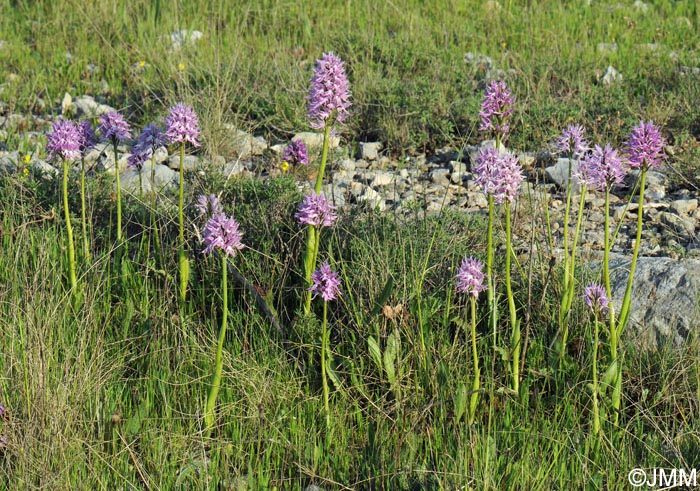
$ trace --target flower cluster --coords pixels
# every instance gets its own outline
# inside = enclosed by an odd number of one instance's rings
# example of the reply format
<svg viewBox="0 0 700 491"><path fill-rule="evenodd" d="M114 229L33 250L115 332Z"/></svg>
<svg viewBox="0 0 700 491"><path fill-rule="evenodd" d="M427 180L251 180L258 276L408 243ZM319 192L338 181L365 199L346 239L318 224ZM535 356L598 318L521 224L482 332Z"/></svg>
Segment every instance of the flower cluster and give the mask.
<svg viewBox="0 0 700 491"><path fill-rule="evenodd" d="M331 205L322 193L316 194L313 190L310 195L305 196L303 200L295 217L302 225L309 225L317 227L329 227L333 225L338 216L333 211L337 208Z"/></svg>
<svg viewBox="0 0 700 491"><path fill-rule="evenodd" d="M584 288L584 301L587 306L595 312L600 312L606 315L609 310L610 301L603 286L596 283L592 283Z"/></svg>
<svg viewBox="0 0 700 491"><path fill-rule="evenodd" d="M323 53L322 58L317 60L312 78L309 94L307 98L308 106L308 117L313 128L318 129L324 129L327 123L343 123L349 115L348 109L351 105L350 100L351 95L343 61L333 53Z"/></svg>
<svg viewBox="0 0 700 491"><path fill-rule="evenodd" d="M509 89L503 81L492 81L486 89L484 98L481 105L481 109L479 113L481 120L480 131L493 131L502 135L506 134L509 130L508 119L513 113L513 105L515 101Z"/></svg>
<svg viewBox="0 0 700 491"><path fill-rule="evenodd" d="M501 152L492 147L486 147L481 149L476 159L476 164L474 168L475 182L483 189L486 194L493 196L496 203L500 204L506 201L511 202L517 197L520 184L524 178L517 156L509 151Z"/></svg>
<svg viewBox="0 0 700 491"><path fill-rule="evenodd" d="M156 124L152 123L145 128L140 135L136 143L132 149L132 153L128 159L128 163L129 167L136 168L140 170L143 166L152 156L155 150L166 143L164 133Z"/></svg>
<svg viewBox="0 0 700 491"><path fill-rule="evenodd" d="M131 137L130 128L124 117L119 113L115 111L111 111L101 116L101 121L98 130L100 134L102 141L107 141L114 142L127 140Z"/></svg>
<svg viewBox="0 0 700 491"><path fill-rule="evenodd" d="M166 131L165 136L170 143L183 142L190 142L194 147L199 146L198 138L200 133L198 118L193 109L182 103L178 103L170 109L169 114L166 118L165 122L166 126Z"/></svg>
<svg viewBox="0 0 700 491"><path fill-rule="evenodd" d="M639 125L634 127L628 138L627 147L628 158L630 167L647 169L657 167L665 157L663 152L664 140L660 133L659 129L654 125L653 121L646 122L640 121Z"/></svg>
<svg viewBox="0 0 700 491"><path fill-rule="evenodd" d="M455 280L457 291L461 293L465 293L476 298L481 291L485 290L484 281L483 263L473 258L464 258L455 277Z"/></svg>
<svg viewBox="0 0 700 491"><path fill-rule="evenodd" d="M293 165L308 165L309 163L308 151L306 146L300 138L292 141L282 153L282 160Z"/></svg>
<svg viewBox="0 0 700 491"><path fill-rule="evenodd" d="M559 137L556 142L556 148L561 153L568 153L573 159L580 158L585 153L588 148L588 143L585 139L584 134L585 131L581 125L569 125Z"/></svg>
<svg viewBox="0 0 700 491"><path fill-rule="evenodd" d="M617 185L622 183L627 169L624 161L618 154L617 150L613 149L610 144L606 144L605 147L595 146L592 152L589 154L580 162L577 173L577 177L591 187L603 191Z"/></svg>
<svg viewBox="0 0 700 491"><path fill-rule="evenodd" d="M53 124L51 132L48 134L46 148L49 153L53 156L57 156L67 160L80 158L81 133L77 126L72 121L66 120L58 120Z"/></svg>
<svg viewBox="0 0 700 491"><path fill-rule="evenodd" d="M320 295L325 302L326 302L336 299L341 293L339 287L341 283L336 272L332 271L328 263L324 263L310 276L314 284L308 289L315 296Z"/></svg>
<svg viewBox="0 0 700 491"><path fill-rule="evenodd" d="M208 195L200 195L196 204L195 205L195 209L197 210L200 217L205 217L210 218L219 215L223 214L223 209L220 202L219 198L213 194Z"/></svg>
<svg viewBox="0 0 700 491"><path fill-rule="evenodd" d="M218 214L211 218L205 226L202 236L202 240L205 246L203 253L210 253L218 249L231 256L235 256L237 252L245 247L242 242L242 234L239 230L240 225L236 220L223 214Z"/></svg>
<svg viewBox="0 0 700 491"><path fill-rule="evenodd" d="M81 156L85 157L88 152L97 142L97 138L90 122L85 120L78 123L77 126L80 136L80 144L79 144Z"/></svg>

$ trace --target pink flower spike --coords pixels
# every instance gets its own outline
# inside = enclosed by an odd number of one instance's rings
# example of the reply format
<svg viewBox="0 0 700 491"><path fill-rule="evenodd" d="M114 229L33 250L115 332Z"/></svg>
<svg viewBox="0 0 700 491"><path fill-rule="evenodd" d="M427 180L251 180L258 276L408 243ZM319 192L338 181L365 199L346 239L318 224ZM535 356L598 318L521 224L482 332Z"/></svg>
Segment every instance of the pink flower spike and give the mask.
<svg viewBox="0 0 700 491"><path fill-rule="evenodd" d="M665 142L658 128L654 125L653 121L646 122L640 121L639 125L634 127L628 138L627 145L627 151L630 166L634 168L641 168L646 169L658 167L662 161L667 157L663 152Z"/></svg>
<svg viewBox="0 0 700 491"><path fill-rule="evenodd" d="M196 147L200 146L198 139L200 132L198 118L193 109L183 103L179 103L170 108L169 114L165 119L166 127L165 137L170 143L183 142L189 142Z"/></svg>
<svg viewBox="0 0 700 491"><path fill-rule="evenodd" d="M464 258L455 277L456 288L458 292L467 294L477 298L479 293L480 292L485 290L484 281L483 263L471 257L469 258Z"/></svg>
<svg viewBox="0 0 700 491"><path fill-rule="evenodd" d="M219 214L211 218L206 225L202 235L202 240L205 246L203 253L210 253L218 249L231 256L234 257L238 251L245 247L242 242L242 234L239 230L239 223L234 219L223 214Z"/></svg>
<svg viewBox="0 0 700 491"><path fill-rule="evenodd" d="M332 271L328 263L324 263L310 276L314 284L308 289L315 296L320 295L325 302L326 302L336 299L341 293L339 287L341 283L336 272Z"/></svg>
<svg viewBox="0 0 700 491"><path fill-rule="evenodd" d="M311 126L316 129L324 129L327 123L343 123L349 115L348 109L351 105L350 100L351 95L343 61L333 53L323 53L322 58L317 60L311 80L311 87L307 98L308 106L308 116Z"/></svg>

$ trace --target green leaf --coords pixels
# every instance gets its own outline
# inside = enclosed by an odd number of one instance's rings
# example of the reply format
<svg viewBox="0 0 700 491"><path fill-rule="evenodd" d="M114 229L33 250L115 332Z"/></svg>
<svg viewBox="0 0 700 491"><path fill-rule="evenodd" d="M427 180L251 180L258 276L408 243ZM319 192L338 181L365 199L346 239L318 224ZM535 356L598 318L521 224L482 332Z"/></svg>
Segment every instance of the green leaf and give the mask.
<svg viewBox="0 0 700 491"><path fill-rule="evenodd" d="M371 336L367 339L369 351L371 357L377 366L381 371L382 367L382 359L381 350L376 340Z"/></svg>
<svg viewBox="0 0 700 491"><path fill-rule="evenodd" d="M455 422L458 423L463 416L466 410L468 397L467 396L467 389L465 383L460 383L457 388L457 390L454 399Z"/></svg>
<svg viewBox="0 0 700 491"><path fill-rule="evenodd" d="M393 290L393 277L390 276L385 285L380 295L376 300L372 311L370 316L374 317L380 313L383 307L386 303Z"/></svg>
<svg viewBox="0 0 700 491"><path fill-rule="evenodd" d="M396 371L395 362L400 352L400 335L397 329L394 329L387 339L387 343L384 355L384 367L389 383L393 386L396 382Z"/></svg>

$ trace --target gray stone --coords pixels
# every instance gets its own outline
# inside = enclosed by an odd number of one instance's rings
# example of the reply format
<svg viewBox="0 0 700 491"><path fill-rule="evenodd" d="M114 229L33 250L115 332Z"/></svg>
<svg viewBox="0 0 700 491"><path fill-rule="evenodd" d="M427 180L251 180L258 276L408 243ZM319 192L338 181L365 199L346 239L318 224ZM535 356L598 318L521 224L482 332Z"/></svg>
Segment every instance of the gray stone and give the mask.
<svg viewBox="0 0 700 491"><path fill-rule="evenodd" d="M373 161L379 159L379 152L383 147L382 142L360 142L359 145L359 158L364 160Z"/></svg>
<svg viewBox="0 0 700 491"><path fill-rule="evenodd" d="M234 161L224 164L222 169L224 176L229 177L239 175L246 170L245 166L239 161Z"/></svg>
<svg viewBox="0 0 700 491"><path fill-rule="evenodd" d="M301 132L294 135L292 139L293 141L298 140L302 140L305 145L311 149L318 150L322 148L324 133L306 132ZM340 142L340 137L331 135L329 139L329 148L333 149L339 146Z"/></svg>
<svg viewBox="0 0 700 491"><path fill-rule="evenodd" d="M618 47L617 43L598 43L597 46L597 50L599 54L608 55L617 52L618 48Z"/></svg>
<svg viewBox="0 0 700 491"><path fill-rule="evenodd" d="M349 187L346 183L335 183L333 184L326 184L322 186L322 192L330 201L332 205L340 208L345 206L346 204L345 194Z"/></svg>
<svg viewBox="0 0 700 491"><path fill-rule="evenodd" d="M450 174L449 169L439 168L431 171L429 175L432 182L436 184L441 184L439 185L445 186L449 184Z"/></svg>
<svg viewBox="0 0 700 491"><path fill-rule="evenodd" d="M183 161L183 167L185 171L189 171L196 170L201 166L201 161L199 157L194 155L185 155ZM180 154L174 154L169 158L168 162L168 166L172 169L179 170L180 162Z"/></svg>
<svg viewBox="0 0 700 491"><path fill-rule="evenodd" d="M688 217L683 217L667 212L660 212L659 215L660 222L665 225L677 234L682 234L691 236L694 234L695 226L695 219Z"/></svg>
<svg viewBox="0 0 700 491"><path fill-rule="evenodd" d="M621 82L623 78L622 74L612 66L610 64L606 70L601 79L602 85L610 85L614 83Z"/></svg>
<svg viewBox="0 0 700 491"><path fill-rule="evenodd" d="M73 104L71 95L66 92L62 100L61 105L61 111L62 115L67 116L71 115L74 112L75 108Z"/></svg>
<svg viewBox="0 0 700 491"><path fill-rule="evenodd" d="M634 4L633 4L636 10L642 13L646 13L648 10L648 4L645 2L641 0L635 0Z"/></svg>
<svg viewBox="0 0 700 491"><path fill-rule="evenodd" d="M91 96L87 95L82 95L73 102L73 106L75 107L77 116L81 116L87 118L98 117L109 112L116 111L115 109L108 105L99 103Z"/></svg>
<svg viewBox="0 0 700 491"><path fill-rule="evenodd" d="M0 174L11 174L15 172L16 168L16 159L12 160L11 158L7 157L0 157Z"/></svg>
<svg viewBox="0 0 700 491"><path fill-rule="evenodd" d="M154 179L151 179L151 167L144 167L141 171L144 194L153 190L159 191L165 189L175 189L179 183L179 174L165 165L158 164L155 166ZM130 169L120 175L120 183L123 190L130 193L135 194L139 194L139 171L135 169Z"/></svg>
<svg viewBox="0 0 700 491"><path fill-rule="evenodd" d="M698 207L698 199L679 199L671 202L671 209L677 213L678 215L685 216L689 215L695 211Z"/></svg>
<svg viewBox="0 0 700 491"><path fill-rule="evenodd" d="M30 164L33 169L38 172L42 174L46 177L54 177L58 176L60 171L55 167L45 161L41 160L33 160Z"/></svg>
<svg viewBox="0 0 700 491"><path fill-rule="evenodd" d="M390 185L394 181L395 177L393 173L389 172L376 172L370 184L373 187L382 187Z"/></svg>
<svg viewBox="0 0 700 491"><path fill-rule="evenodd" d="M559 158L555 164L545 169L545 174L549 181L552 182L565 189L567 188L569 181L569 165L571 169L571 183L573 192L578 192L580 185L580 181L574 176L578 168L578 161L565 158Z"/></svg>
<svg viewBox="0 0 700 491"><path fill-rule="evenodd" d="M369 187L365 187L361 194L359 194L356 198L358 202L364 202L368 204L371 208L378 209L380 212L386 210L386 203L379 193L373 189Z"/></svg>
<svg viewBox="0 0 700 491"><path fill-rule="evenodd" d="M225 124L224 127L229 133L231 141L233 154L236 157L243 160L255 155L262 155L267 147L266 141L260 137L255 137L244 131L242 131L229 124Z"/></svg>
<svg viewBox="0 0 700 491"><path fill-rule="evenodd" d="M656 349L669 344L675 348L683 345L693 330L697 330L700 320L700 260L694 259L675 260L667 258L639 257L633 284L629 323L623 336L642 349ZM612 260L611 286L616 312L619 313L627 282L630 262L629 258Z"/></svg>
<svg viewBox="0 0 700 491"><path fill-rule="evenodd" d="M450 174L450 180L453 184L458 185L462 183L465 180L469 178L470 174L469 174L465 172L455 171Z"/></svg>
<svg viewBox="0 0 700 491"><path fill-rule="evenodd" d="M337 169L350 172L355 170L356 166L354 161L349 159L343 159L338 161L337 165Z"/></svg>
<svg viewBox="0 0 700 491"><path fill-rule="evenodd" d="M454 172L465 173L469 171L469 167L468 163L454 160L449 162L448 167L454 174Z"/></svg>
<svg viewBox="0 0 700 491"><path fill-rule="evenodd" d="M203 32L196 30L189 31L185 29L173 32L170 36L171 43L171 47L174 51L178 51L184 46L191 45L197 42L203 37Z"/></svg>
<svg viewBox="0 0 700 491"><path fill-rule="evenodd" d="M464 57L464 62L469 65L474 66L481 70L487 72L491 70L494 66L493 60L489 56L485 55L479 53L467 52Z"/></svg>

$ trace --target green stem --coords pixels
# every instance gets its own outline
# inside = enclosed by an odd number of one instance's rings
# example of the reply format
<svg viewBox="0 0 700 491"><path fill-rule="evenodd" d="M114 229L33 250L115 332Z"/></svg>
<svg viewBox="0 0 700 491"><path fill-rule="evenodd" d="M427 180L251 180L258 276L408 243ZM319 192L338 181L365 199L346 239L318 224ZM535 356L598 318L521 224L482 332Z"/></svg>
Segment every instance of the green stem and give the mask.
<svg viewBox="0 0 700 491"><path fill-rule="evenodd" d="M329 340L327 324L327 303L329 302L324 301L323 306L322 340L321 353L321 362L322 380L324 399L324 406L326 421L326 425L327 429L330 429L329 390L327 379L327 366L326 362Z"/></svg>
<svg viewBox="0 0 700 491"><path fill-rule="evenodd" d="M120 242L122 241L122 216L121 195L120 174L118 154L118 141L115 139L113 139L113 144L115 164L116 197L117 205L117 241Z"/></svg>
<svg viewBox="0 0 700 491"><path fill-rule="evenodd" d="M508 300L511 328L511 343L512 365L512 387L514 391L519 392L520 364L520 353L521 349L520 342L520 331L511 283L511 258L513 253L512 248L511 217L511 203L506 200L505 207L506 249L505 272L506 293Z"/></svg>
<svg viewBox="0 0 700 491"><path fill-rule="evenodd" d="M472 353L474 369L472 388L470 399L469 414L469 425L473 424L475 419L476 409L478 404L480 384L480 372L476 336L476 298L470 295L471 325L471 333Z"/></svg>
<svg viewBox="0 0 700 491"><path fill-rule="evenodd" d="M606 292L608 298L612 299L609 263L609 256L611 245L609 226L609 201L610 189L606 187L605 194L604 225L604 244L603 273ZM609 335L611 364L615 365L615 378L619 377L621 367L619 366L618 353L618 339L613 302L611 301L609 305ZM614 414L612 419L616 425L619 418L619 399L616 401L615 391L616 381L613 387L612 405Z"/></svg>
<svg viewBox="0 0 700 491"><path fill-rule="evenodd" d="M307 228L307 245L304 260L304 266L306 289L305 294L304 311L307 316L310 312L311 306L311 292L307 289L312 285L311 277L314 270L317 256L317 251L315 250L318 246L320 234L320 229L317 229L314 225L309 225Z"/></svg>
<svg viewBox="0 0 700 491"><path fill-rule="evenodd" d="M574 287L574 277L571 269L574 255L574 250L569 251L569 239L568 235L569 221L572 194L571 191L572 184L571 179L571 171L572 167L571 160L569 158L566 197L566 202L563 232L563 242L565 258L564 264L563 283L563 293L560 305L559 314L559 328L561 333L560 362L563 360L566 350L566 346L568 335L568 314L570 310Z"/></svg>
<svg viewBox="0 0 700 491"><path fill-rule="evenodd" d="M329 149L330 131L331 133L332 124L326 123L324 131L324 137L323 141L321 161L319 167L317 178L315 185L315 191L317 194L320 193L323 181L325 170Z"/></svg>
<svg viewBox="0 0 700 491"><path fill-rule="evenodd" d="M189 276L189 262L185 250L184 227L184 162L185 142L183 141L180 148L179 185L179 199L178 203L179 209L179 235L178 239L179 257L180 287L180 303L184 306L186 298Z"/></svg>
<svg viewBox="0 0 700 491"><path fill-rule="evenodd" d="M83 157L81 160L81 174L80 183L81 205L81 218L83 241L84 254L85 260L89 263L91 259L86 214L86 204L85 181L85 161Z"/></svg>
<svg viewBox="0 0 700 491"><path fill-rule="evenodd" d="M155 173L155 149L151 156L151 209L150 218L152 230L155 237L155 241L157 253L156 257L158 258L160 255L160 241L155 211L156 203Z"/></svg>
<svg viewBox="0 0 700 491"><path fill-rule="evenodd" d="M592 368L593 386L593 434L598 435L600 431L600 422L598 398L598 385L597 362L598 354L599 326L597 318L594 321L594 331L593 354Z"/></svg>
<svg viewBox="0 0 700 491"><path fill-rule="evenodd" d="M215 368L213 373L205 407L205 426L207 431L211 430L214 424L215 419L214 414L214 409L220 386L223 368L223 348L227 326L228 306L227 283L227 256L222 253L222 275L221 280L223 309L221 326L219 334L215 362Z"/></svg>
<svg viewBox="0 0 700 491"><path fill-rule="evenodd" d="M489 306L489 323L492 331L493 339L493 350L497 345L497 308L495 292L495 280L493 272L494 252L493 236L494 208L495 208L493 196L488 195L488 207L487 246L487 279L488 283L487 298Z"/></svg>
<svg viewBox="0 0 700 491"><path fill-rule="evenodd" d="M77 285L75 252L69 207L68 196L68 186L69 162L65 159L63 159L63 201L66 225L66 229L68 241L69 267L69 273L71 288L75 292Z"/></svg>

